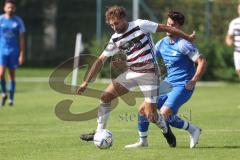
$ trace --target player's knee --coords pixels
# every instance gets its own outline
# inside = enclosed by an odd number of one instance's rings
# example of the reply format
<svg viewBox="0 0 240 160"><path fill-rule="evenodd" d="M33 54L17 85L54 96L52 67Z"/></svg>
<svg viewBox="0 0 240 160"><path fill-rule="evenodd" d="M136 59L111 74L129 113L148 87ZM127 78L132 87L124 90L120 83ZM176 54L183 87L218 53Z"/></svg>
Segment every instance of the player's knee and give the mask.
<svg viewBox="0 0 240 160"><path fill-rule="evenodd" d="M141 109L139 109L138 114L143 116L147 116L146 115L143 108Z"/></svg>
<svg viewBox="0 0 240 160"><path fill-rule="evenodd" d="M111 95L105 92L103 92L100 97L101 102L106 103L110 103L112 100Z"/></svg>
<svg viewBox="0 0 240 160"><path fill-rule="evenodd" d="M172 113L172 110L166 107L163 107L160 111L160 113L166 121L168 121L169 117Z"/></svg>
<svg viewBox="0 0 240 160"><path fill-rule="evenodd" d="M142 105L138 108L138 113L142 115L146 114L143 112L145 112L145 108L144 104L140 104Z"/></svg>

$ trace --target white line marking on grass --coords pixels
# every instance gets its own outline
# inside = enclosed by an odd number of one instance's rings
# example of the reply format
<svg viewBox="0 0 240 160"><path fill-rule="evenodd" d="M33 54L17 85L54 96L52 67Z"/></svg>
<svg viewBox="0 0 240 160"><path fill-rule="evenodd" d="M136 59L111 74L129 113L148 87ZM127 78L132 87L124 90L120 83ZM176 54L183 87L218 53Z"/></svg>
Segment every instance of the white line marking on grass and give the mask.
<svg viewBox="0 0 240 160"><path fill-rule="evenodd" d="M203 129L203 132L240 132L240 129ZM113 129L114 132L135 132L135 130L133 129ZM178 130L180 131L187 132L184 130Z"/></svg>
<svg viewBox="0 0 240 160"><path fill-rule="evenodd" d="M49 82L49 77L17 77L16 80L18 82L27 82L25 83L30 82L37 82L35 83L44 82Z"/></svg>
<svg viewBox="0 0 240 160"><path fill-rule="evenodd" d="M33 82L37 83L42 82L49 82L49 77L17 77L16 80L18 82ZM230 85L228 84L230 83L222 82L209 82L205 81L203 82L199 82L197 83L197 87L222 87ZM113 80L109 79L98 79L94 82L99 83L108 84ZM240 85L236 85L239 87L240 87Z"/></svg>
<svg viewBox="0 0 240 160"><path fill-rule="evenodd" d="M206 132L204 131L209 132L240 132L240 129L210 129L204 130L203 128L203 132Z"/></svg>

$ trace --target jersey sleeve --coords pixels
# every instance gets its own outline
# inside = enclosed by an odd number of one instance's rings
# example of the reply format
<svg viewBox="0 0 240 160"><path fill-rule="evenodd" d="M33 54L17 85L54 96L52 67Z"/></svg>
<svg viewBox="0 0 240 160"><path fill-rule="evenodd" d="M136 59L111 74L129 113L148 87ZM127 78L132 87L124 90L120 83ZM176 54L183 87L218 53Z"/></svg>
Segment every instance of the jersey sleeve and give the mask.
<svg viewBox="0 0 240 160"><path fill-rule="evenodd" d="M107 57L113 56L114 55L118 53L119 51L118 47L116 45L113 41L112 38L111 38L104 50L102 54Z"/></svg>
<svg viewBox="0 0 240 160"><path fill-rule="evenodd" d="M143 20L139 19L135 22L137 22L141 30L145 33L155 33L157 29L158 25L159 24L148 20Z"/></svg>
<svg viewBox="0 0 240 160"><path fill-rule="evenodd" d="M234 33L234 22L232 20L229 25L228 32L229 35L233 35Z"/></svg>
<svg viewBox="0 0 240 160"><path fill-rule="evenodd" d="M198 50L194 44L190 43L190 42L185 40L181 40L180 44L179 42L179 47L182 54L183 52L183 54L188 56L191 60L195 62L198 58L199 58L200 54Z"/></svg>
<svg viewBox="0 0 240 160"><path fill-rule="evenodd" d="M19 24L19 29L20 33L22 33L26 31L25 26L23 20L19 17L17 17L17 20Z"/></svg>

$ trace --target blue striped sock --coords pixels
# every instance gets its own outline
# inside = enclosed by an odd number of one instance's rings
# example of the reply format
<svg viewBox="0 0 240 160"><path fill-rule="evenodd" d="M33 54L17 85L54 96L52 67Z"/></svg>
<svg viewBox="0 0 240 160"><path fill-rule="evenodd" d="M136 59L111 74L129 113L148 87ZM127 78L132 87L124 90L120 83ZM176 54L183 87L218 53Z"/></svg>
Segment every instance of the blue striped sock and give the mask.
<svg viewBox="0 0 240 160"><path fill-rule="evenodd" d="M138 129L140 132L144 132L148 131L149 123L148 119L146 117L139 114L138 115Z"/></svg>
<svg viewBox="0 0 240 160"><path fill-rule="evenodd" d="M173 114L169 116L168 123L169 124L173 127L181 129L187 129L187 128L189 124L187 121L185 121L176 115L173 115Z"/></svg>
<svg viewBox="0 0 240 160"><path fill-rule="evenodd" d="M13 101L14 97L15 89L15 81L14 80L10 80L10 85L9 89L10 97L10 101Z"/></svg>
<svg viewBox="0 0 240 160"><path fill-rule="evenodd" d="M1 85L2 93L6 93L6 80L4 79L1 80Z"/></svg>

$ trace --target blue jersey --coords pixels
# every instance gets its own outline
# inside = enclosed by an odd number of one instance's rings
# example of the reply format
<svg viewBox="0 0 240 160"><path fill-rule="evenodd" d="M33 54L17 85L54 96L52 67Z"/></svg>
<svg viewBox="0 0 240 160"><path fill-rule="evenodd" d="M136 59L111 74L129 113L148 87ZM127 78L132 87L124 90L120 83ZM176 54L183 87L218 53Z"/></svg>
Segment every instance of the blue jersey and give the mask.
<svg viewBox="0 0 240 160"><path fill-rule="evenodd" d="M169 37L164 37L163 39L158 42L155 46L156 52L156 56L162 58L164 63L166 66L167 70L167 74L166 81L170 82L173 86L184 86L190 80L191 80L195 73L195 68L194 61L196 61L199 56L198 49L191 43L184 39L180 38L176 39L175 43L170 42L170 41Z"/></svg>
<svg viewBox="0 0 240 160"><path fill-rule="evenodd" d="M0 16L0 54L3 55L7 55L11 54L18 55L19 53L19 34L25 32L25 27L23 22L21 18L17 16L13 16L12 18L6 18L3 13L3 15Z"/></svg>

